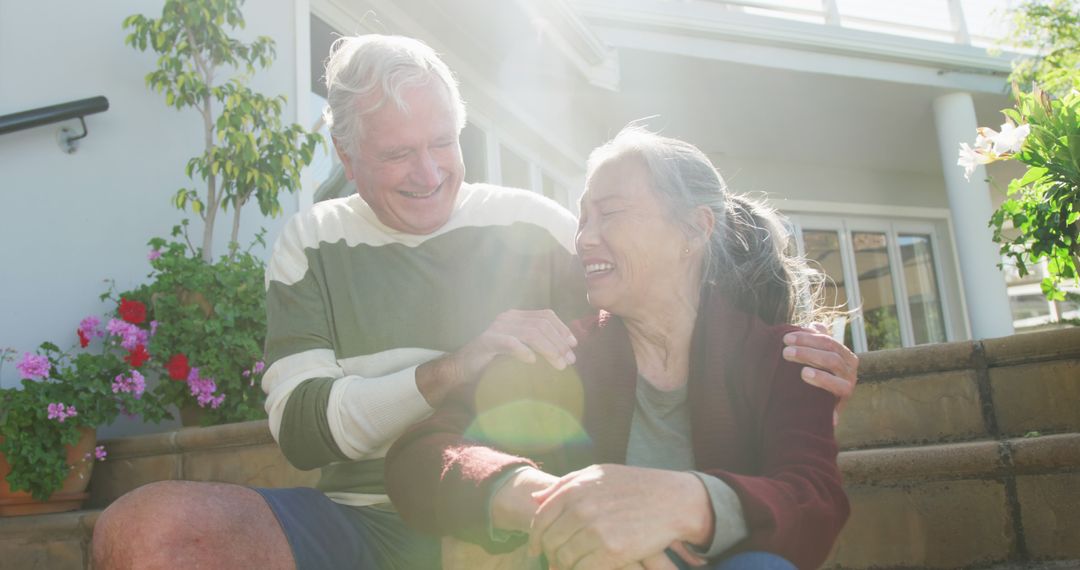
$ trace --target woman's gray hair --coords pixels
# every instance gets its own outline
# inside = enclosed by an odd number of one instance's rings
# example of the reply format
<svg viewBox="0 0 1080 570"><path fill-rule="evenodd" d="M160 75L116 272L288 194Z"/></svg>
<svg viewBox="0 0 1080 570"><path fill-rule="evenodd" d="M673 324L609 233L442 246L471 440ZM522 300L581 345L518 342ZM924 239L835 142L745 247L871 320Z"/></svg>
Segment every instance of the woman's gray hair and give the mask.
<svg viewBox="0 0 1080 570"><path fill-rule="evenodd" d="M790 234L780 214L754 198L729 192L723 179L706 155L692 144L656 134L632 123L590 155L587 168L590 176L602 164L612 159L628 156L642 160L650 174L650 186L667 207L674 221L683 226L688 236L701 235L707 228L696 227L694 212L700 205L711 209L715 222L708 241L702 274L703 284L713 284L734 305L756 314L770 324L785 323L803 325L813 322L821 311L819 274L809 268L804 259L789 253Z"/></svg>
<svg viewBox="0 0 1080 570"><path fill-rule="evenodd" d="M332 45L325 71L325 77L328 94L328 105L324 112L324 117L334 138L351 152L355 151L365 132L363 117L379 109L389 100L406 112L408 108L401 95L405 88L424 84L437 77L447 88L459 132L465 126L466 114L456 78L434 50L421 41L409 37L369 34L357 36L340 37ZM363 108L358 107L360 100L378 94L377 100Z"/></svg>

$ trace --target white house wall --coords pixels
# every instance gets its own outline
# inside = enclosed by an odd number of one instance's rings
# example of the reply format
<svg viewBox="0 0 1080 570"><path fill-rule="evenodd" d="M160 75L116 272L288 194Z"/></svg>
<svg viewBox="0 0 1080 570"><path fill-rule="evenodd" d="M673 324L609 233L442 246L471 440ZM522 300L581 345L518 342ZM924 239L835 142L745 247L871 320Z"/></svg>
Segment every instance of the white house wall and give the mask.
<svg viewBox="0 0 1080 570"><path fill-rule="evenodd" d="M202 151L201 121L195 111L178 112L165 106L163 95L147 90L143 78L153 67L157 56L124 45L123 18L136 12L158 18L162 1L122 0L83 3L73 0L0 0L0 115L101 95L108 97L110 110L85 118L89 133L72 155L61 152L54 137L63 125L79 127L75 120L0 136L0 315L0 346L29 352L45 339L65 348L76 343L75 330L81 318L107 309L97 298L107 287L104 280L113 278L121 291L144 281L149 270L146 241L155 236L165 236L184 215L173 208L170 199L177 189L194 184L183 175L187 160ZM257 0L244 5L247 27L237 35L245 39L267 34L277 42L277 62L252 82L256 90L290 97L284 119L294 121L295 90L293 4L291 0ZM242 243L248 242L260 225L267 226L272 240L284 219L262 220L250 204L242 224ZM222 253L229 236L230 212L223 217L215 235L216 251ZM0 385L10 387L19 381L13 365L0 370ZM283 197L286 216L295 210L295 197Z"/></svg>
<svg viewBox="0 0 1080 570"><path fill-rule="evenodd" d="M894 207L947 208L948 204L940 177L931 174L863 168L856 164L845 167L807 163L780 157L774 160L738 157L714 156L713 159L734 191L764 191L776 199L809 200L847 204L867 204Z"/></svg>

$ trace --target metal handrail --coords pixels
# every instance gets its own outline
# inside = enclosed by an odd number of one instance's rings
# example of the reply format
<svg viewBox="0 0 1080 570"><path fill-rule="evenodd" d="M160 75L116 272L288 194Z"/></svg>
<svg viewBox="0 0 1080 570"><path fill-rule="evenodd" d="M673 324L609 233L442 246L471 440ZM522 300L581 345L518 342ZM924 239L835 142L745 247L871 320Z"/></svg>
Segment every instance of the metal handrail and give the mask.
<svg viewBox="0 0 1080 570"><path fill-rule="evenodd" d="M103 112L109 109L109 103L106 97L102 96L89 98L30 110L6 115L0 116L0 134L4 134L48 124L76 118L82 120L87 115ZM83 128L85 133L85 124L83 120Z"/></svg>

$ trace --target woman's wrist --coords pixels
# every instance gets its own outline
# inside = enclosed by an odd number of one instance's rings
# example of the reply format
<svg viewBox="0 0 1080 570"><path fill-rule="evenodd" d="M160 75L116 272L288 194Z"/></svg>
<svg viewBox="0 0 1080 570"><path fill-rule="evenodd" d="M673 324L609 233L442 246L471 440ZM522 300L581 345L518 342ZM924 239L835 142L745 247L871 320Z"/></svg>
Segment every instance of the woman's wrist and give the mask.
<svg viewBox="0 0 1080 570"><path fill-rule="evenodd" d="M679 530L679 536L682 541L688 544L705 549L711 544L715 531L715 515L712 508L712 504L706 487L699 477L689 472L678 472L681 480L676 488L680 489L680 493L683 516L678 518L684 524Z"/></svg>
<svg viewBox="0 0 1080 570"><path fill-rule="evenodd" d="M532 467L525 467L520 469L496 491L491 503L491 514L493 527L504 530L528 532L533 516L538 506L532 497L533 493L547 488L559 480L558 478Z"/></svg>

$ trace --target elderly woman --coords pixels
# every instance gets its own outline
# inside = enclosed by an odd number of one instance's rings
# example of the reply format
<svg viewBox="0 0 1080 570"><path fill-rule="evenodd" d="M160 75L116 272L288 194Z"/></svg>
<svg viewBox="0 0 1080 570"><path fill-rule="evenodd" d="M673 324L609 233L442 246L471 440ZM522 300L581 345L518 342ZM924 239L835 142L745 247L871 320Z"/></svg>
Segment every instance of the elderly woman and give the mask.
<svg viewBox="0 0 1080 570"><path fill-rule="evenodd" d="M691 145L630 126L591 155L576 244L586 276L589 303L601 311L600 318L580 333L574 368L559 372L543 364L498 363L476 384L455 394L435 415L406 433L388 454L386 479L390 496L406 521L425 532L456 535L495 552L511 550L528 539L531 555L542 554L559 569L712 567L719 568L814 568L825 559L849 512L837 465L832 416L834 395L799 380L799 366L781 359L782 337L815 316L813 289L806 266L786 253L786 233L776 214L746 198L730 194L704 154Z"/></svg>

